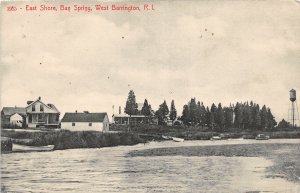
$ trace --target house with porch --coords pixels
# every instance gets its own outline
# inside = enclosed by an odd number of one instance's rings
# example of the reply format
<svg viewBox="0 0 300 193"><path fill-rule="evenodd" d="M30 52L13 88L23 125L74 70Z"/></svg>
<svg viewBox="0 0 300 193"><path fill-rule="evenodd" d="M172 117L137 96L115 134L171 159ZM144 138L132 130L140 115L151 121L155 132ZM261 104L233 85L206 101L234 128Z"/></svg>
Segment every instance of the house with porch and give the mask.
<svg viewBox="0 0 300 193"><path fill-rule="evenodd" d="M129 125L131 121L132 126L133 125L142 124L153 124L157 125L158 124L158 120L154 113L154 111L152 111L150 116L147 116L143 115L141 111L142 111L143 103L137 103L137 112L135 115L131 115L131 116L125 113L123 115L121 112L121 107L119 107L119 113L117 114L113 114L112 117L112 123L114 124L125 125Z"/></svg>
<svg viewBox="0 0 300 193"><path fill-rule="evenodd" d="M59 128L59 119L60 113L56 107L52 104L47 104L41 101L41 97L40 96L37 100L33 101L28 101L27 103L28 107L25 107L26 111L26 123L29 128L47 127L48 128Z"/></svg>

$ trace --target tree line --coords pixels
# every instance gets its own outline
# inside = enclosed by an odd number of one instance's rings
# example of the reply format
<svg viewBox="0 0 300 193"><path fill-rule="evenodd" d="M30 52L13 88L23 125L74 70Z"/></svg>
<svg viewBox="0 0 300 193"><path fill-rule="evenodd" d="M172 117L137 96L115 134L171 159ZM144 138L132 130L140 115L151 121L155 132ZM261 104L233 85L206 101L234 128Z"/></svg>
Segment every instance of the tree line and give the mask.
<svg viewBox="0 0 300 193"><path fill-rule="evenodd" d="M174 100L171 101L170 110L166 101L159 105L158 110L154 111L149 103L147 99L145 99L141 112L138 111L135 95L133 91L134 90L130 90L127 100L125 108L125 113L131 116L132 115L142 114L149 118L152 117L156 117L158 120L158 124L165 125L169 119L172 123L176 120L181 121L185 125L191 126L212 127L217 131L224 131L230 128L236 128L244 130L246 129L251 130L268 130L274 128L277 124L273 115L270 108L265 105L262 106L262 108L257 104L253 102L238 102L235 104L231 104L228 106L222 106L221 102L216 106L214 102L210 107L204 105L204 103L193 98L186 104L183 107L182 115L178 117Z"/></svg>

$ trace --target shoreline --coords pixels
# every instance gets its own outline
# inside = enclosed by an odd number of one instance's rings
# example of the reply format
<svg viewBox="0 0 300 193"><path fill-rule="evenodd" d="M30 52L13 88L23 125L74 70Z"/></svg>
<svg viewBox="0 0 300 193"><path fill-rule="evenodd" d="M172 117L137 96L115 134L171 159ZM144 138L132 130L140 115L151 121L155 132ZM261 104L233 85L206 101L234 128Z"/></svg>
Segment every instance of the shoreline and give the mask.
<svg viewBox="0 0 300 193"><path fill-rule="evenodd" d="M162 156L185 156L190 157L194 156L199 157L234 157L251 158L255 157L259 158L263 158L272 162L272 164L265 169L268 174L264 177L271 178L283 178L291 182L295 183L300 184L300 163L298 160L300 156L300 149L299 142L293 141L292 143L286 142L279 143L273 142L265 143L223 144L210 144L198 145L188 146L190 145L175 147L156 147L149 149L135 150L131 151L126 155L129 157L137 157L141 156L145 157Z"/></svg>

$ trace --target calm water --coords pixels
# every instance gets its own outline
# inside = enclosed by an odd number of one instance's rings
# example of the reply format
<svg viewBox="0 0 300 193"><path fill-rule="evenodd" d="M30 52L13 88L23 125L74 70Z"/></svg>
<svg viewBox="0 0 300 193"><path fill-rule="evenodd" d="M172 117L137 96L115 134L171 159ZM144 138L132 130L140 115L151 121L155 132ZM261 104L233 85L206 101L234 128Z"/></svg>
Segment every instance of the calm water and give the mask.
<svg viewBox="0 0 300 193"><path fill-rule="evenodd" d="M220 144L224 143L228 144L241 143L260 143L254 140L250 141L245 140L243 141L222 141L218 142L208 141L192 141L180 143L170 142L152 143L144 145L128 146L97 149L82 149L66 150L50 152L3 154L1 160L1 184L7 191L30 192L127 192L231 192L263 191L280 192L298 192L298 186L283 179L273 179L265 178L265 168L273 163L263 158L227 157L194 157L172 156L150 157L127 157L125 154L131 150L160 147L175 146L205 145ZM284 142L281 140L270 140L267 142ZM294 143L299 141L289 140Z"/></svg>

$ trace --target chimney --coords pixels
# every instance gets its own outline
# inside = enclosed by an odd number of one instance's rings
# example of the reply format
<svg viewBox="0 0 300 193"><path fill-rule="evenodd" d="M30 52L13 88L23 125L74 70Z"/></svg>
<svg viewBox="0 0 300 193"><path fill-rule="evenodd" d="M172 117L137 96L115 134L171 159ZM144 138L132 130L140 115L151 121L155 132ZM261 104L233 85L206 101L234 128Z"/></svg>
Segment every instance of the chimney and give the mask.
<svg viewBox="0 0 300 193"><path fill-rule="evenodd" d="M39 95L38 100L41 100L41 97Z"/></svg>
<svg viewBox="0 0 300 193"><path fill-rule="evenodd" d="M119 106L119 114L121 114L121 106Z"/></svg>
<svg viewBox="0 0 300 193"><path fill-rule="evenodd" d="M75 113L79 112L77 111L76 109Z"/></svg>

